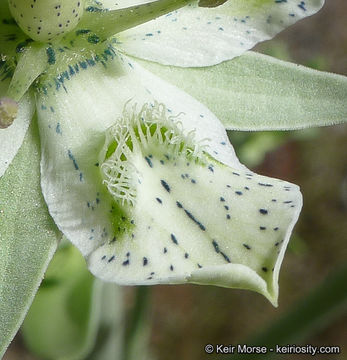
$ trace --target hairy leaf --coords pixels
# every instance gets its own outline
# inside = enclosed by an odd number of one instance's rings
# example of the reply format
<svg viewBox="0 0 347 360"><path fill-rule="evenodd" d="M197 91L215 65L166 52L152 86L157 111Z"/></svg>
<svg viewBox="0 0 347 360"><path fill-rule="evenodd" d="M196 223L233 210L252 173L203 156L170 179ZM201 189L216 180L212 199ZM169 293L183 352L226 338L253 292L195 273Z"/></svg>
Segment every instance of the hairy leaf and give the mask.
<svg viewBox="0 0 347 360"><path fill-rule="evenodd" d="M31 303L50 260L56 249L60 235L48 213L45 203L41 194L39 168L40 153L37 126L35 122L30 128L24 144L6 173L0 180L0 358L20 326Z"/></svg>
<svg viewBox="0 0 347 360"><path fill-rule="evenodd" d="M249 52L237 58L219 65L205 68L184 68L164 66L154 63L141 61L142 66L155 73L159 76L184 90L207 106L220 119L227 129L242 130L292 130L310 127L330 125L347 121L347 77L339 75L317 71L306 67L282 61L253 52Z"/></svg>

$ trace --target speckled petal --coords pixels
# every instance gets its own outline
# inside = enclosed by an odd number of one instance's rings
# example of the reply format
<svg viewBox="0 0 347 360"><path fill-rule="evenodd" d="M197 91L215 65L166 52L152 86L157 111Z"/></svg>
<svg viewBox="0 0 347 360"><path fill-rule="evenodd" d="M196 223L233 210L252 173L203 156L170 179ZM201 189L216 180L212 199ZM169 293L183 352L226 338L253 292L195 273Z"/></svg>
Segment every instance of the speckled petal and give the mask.
<svg viewBox="0 0 347 360"><path fill-rule="evenodd" d="M193 134L182 136L180 127L175 125L179 119L166 118L165 108L158 104L153 107L147 106L140 112L126 111L116 125L107 131L106 143L100 161L103 180L114 199L110 211L121 215L119 220L113 224L112 239L104 243L89 256L90 270L105 281L115 281L121 284L199 283L254 290L266 296L273 304L277 303L279 270L289 238L302 206L301 194L297 186L286 182L257 175L246 169L239 170L223 165L209 156L195 143Z"/></svg>
<svg viewBox="0 0 347 360"><path fill-rule="evenodd" d="M54 72L52 66L46 75L42 76L37 104L42 150L41 172L43 193L50 212L59 228L79 249L88 260L91 271L100 278L122 284L185 283L211 283L222 286L247 288L260 292L276 304L278 291L277 282L279 269L290 234L301 208L301 195L296 186L277 180L265 178L252 173L239 163L220 123L206 108L186 94L161 80L132 61L108 47L103 53L90 58L76 58L66 53L62 58L64 62L57 59L57 68L64 73ZM143 134L138 130L138 141L132 140L134 156L114 171L116 182L105 184L105 160L111 160L115 149L119 152L122 148L112 141L105 145L105 139L109 139L109 127L115 123L121 126L126 111L132 103L140 107L145 103L155 110L157 102L165 105L162 114L177 128L165 143L166 132L155 132L165 146L148 142L154 128ZM119 185L121 173L130 174L128 186ZM131 202L134 187L135 201ZM130 138L123 143L129 146ZM124 191L130 194L125 200Z"/></svg>
<svg viewBox="0 0 347 360"><path fill-rule="evenodd" d="M156 100L166 104L168 113L176 114L185 113L181 118L187 132L196 129L196 137L199 142L208 138L206 150L221 161L240 169L244 169L236 157L232 146L228 144L228 139L223 126L210 111L188 95L158 78L129 60L116 54L111 48L107 48L103 54L83 60L79 58L75 63L75 57L71 56L69 63L65 62L70 56L66 53L61 64L57 58L57 68L64 73L53 73L53 66L41 81L41 89L37 102L37 107L42 144L42 182L43 192L50 212L58 226L85 256L111 237L110 204L99 174L98 161L98 154L104 142L105 130L113 124L121 114L126 103L130 100L139 104Z"/></svg>
<svg viewBox="0 0 347 360"><path fill-rule="evenodd" d="M144 59L166 64L187 67L207 66L216 64L239 55L251 48L257 43L271 38L286 27L307 16L314 14L322 7L324 0L248 0L230 0L220 6L213 8L206 8L198 7L198 1L194 4L168 14L160 18L121 33L117 37L120 49L129 54Z"/></svg>
<svg viewBox="0 0 347 360"><path fill-rule="evenodd" d="M85 58L86 67L81 67L57 86L52 72L43 77L37 105L42 143L42 189L50 212L59 228L80 250L88 260L91 271L100 278L122 284L193 283L211 283L222 286L247 288L260 292L276 304L278 291L277 282L279 269L290 234L301 208L301 195L296 186L277 180L265 178L252 173L240 164L227 140L222 126L207 109L176 88L163 82L128 59L108 49L110 58L103 65ZM157 107L155 100L166 105L162 113L179 129L171 134L169 143L165 141L166 132L157 131L157 135L166 146L149 142L150 132L138 134L138 144L134 139L131 148L135 155L121 169L131 177L127 192L136 184L135 201L119 201L118 196L123 196L116 170L116 183L105 184L105 160L112 160L114 149L123 149L112 141L105 145L105 138L109 138L109 127L115 123L122 127L123 110L129 100L141 107L143 103L149 103L149 109ZM74 63L66 64L76 70ZM181 144L179 139L188 139ZM200 150L195 151L195 143ZM130 145L128 139L124 144Z"/></svg>

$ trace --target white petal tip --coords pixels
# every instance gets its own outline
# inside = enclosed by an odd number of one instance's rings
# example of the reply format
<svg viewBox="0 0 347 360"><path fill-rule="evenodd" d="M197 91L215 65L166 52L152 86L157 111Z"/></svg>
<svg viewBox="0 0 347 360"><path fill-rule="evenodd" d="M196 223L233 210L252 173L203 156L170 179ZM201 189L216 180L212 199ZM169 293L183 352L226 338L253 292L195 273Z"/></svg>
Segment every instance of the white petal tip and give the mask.
<svg viewBox="0 0 347 360"><path fill-rule="evenodd" d="M230 288L234 288L254 291L262 295L269 300L274 307L278 307L278 286L273 286L272 283L276 282L273 275L267 281L252 269L247 266L240 264L225 264L227 265L210 266L202 268L193 272L187 277L187 281L190 283L206 285L212 285ZM269 288L274 288L274 290L270 292Z"/></svg>

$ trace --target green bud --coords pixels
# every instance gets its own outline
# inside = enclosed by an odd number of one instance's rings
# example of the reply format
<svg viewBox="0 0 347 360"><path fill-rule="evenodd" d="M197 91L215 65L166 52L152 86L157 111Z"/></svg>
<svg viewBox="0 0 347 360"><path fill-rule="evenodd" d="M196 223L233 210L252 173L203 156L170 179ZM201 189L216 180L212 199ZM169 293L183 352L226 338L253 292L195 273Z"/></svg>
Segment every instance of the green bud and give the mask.
<svg viewBox="0 0 347 360"><path fill-rule="evenodd" d="M21 29L34 40L42 42L46 42L60 37L74 29L80 20L83 14L83 0L9 0L9 7L12 15Z"/></svg>

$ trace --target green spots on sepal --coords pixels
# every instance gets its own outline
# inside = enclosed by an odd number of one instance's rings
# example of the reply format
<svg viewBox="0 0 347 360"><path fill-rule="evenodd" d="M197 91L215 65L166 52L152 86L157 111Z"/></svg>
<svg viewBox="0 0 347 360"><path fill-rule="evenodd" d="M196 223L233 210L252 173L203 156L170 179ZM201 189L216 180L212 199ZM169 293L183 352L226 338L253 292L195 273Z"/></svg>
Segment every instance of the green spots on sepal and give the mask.
<svg viewBox="0 0 347 360"><path fill-rule="evenodd" d="M47 42L62 36L76 27L83 14L83 10L84 0L9 0L9 5L12 15L22 30L34 40L42 42Z"/></svg>
<svg viewBox="0 0 347 360"><path fill-rule="evenodd" d="M9 127L13 122L17 116L18 110L18 103L12 99L7 97L2 97L4 98L0 98L0 129L3 129Z"/></svg>
<svg viewBox="0 0 347 360"><path fill-rule="evenodd" d="M237 170L222 164L214 159L204 151L204 144L194 142L194 132L184 136L178 117L168 117L164 105L145 105L141 111L127 108L118 123L107 131L106 142L101 154L101 170L105 185L117 205L110 210L112 216L120 218L113 230L113 236L88 256L90 270L100 278L122 284L198 283L254 290L266 296L273 304L277 304L279 270L291 232L300 212L302 201L298 187L283 181L257 175L248 170Z"/></svg>

